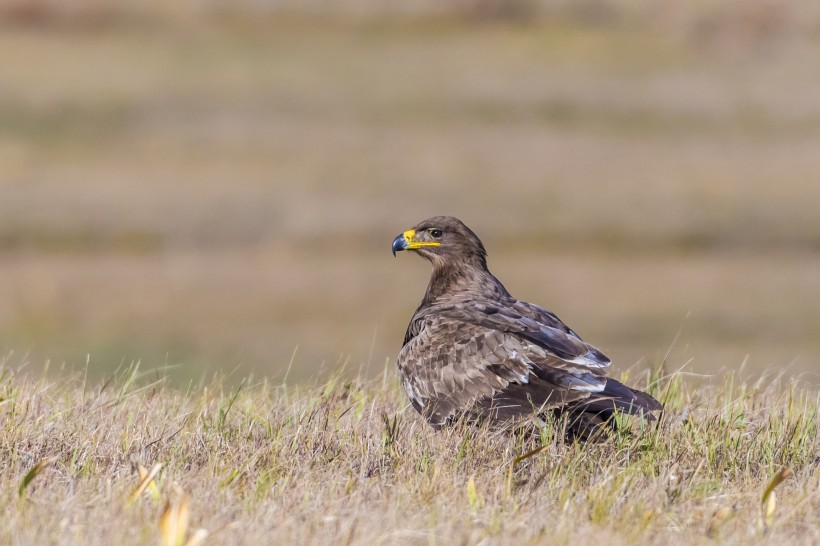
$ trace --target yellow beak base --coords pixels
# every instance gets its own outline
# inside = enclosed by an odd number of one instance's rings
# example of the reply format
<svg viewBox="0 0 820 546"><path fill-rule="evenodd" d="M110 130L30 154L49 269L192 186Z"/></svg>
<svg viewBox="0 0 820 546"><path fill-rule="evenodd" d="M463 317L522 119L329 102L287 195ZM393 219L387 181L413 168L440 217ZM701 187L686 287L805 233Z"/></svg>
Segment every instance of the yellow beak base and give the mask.
<svg viewBox="0 0 820 546"><path fill-rule="evenodd" d="M397 251L408 250L412 250L424 247L435 247L440 246L440 242L424 241L415 241L416 231L411 229L404 232L395 238L392 245L392 249L394 256Z"/></svg>

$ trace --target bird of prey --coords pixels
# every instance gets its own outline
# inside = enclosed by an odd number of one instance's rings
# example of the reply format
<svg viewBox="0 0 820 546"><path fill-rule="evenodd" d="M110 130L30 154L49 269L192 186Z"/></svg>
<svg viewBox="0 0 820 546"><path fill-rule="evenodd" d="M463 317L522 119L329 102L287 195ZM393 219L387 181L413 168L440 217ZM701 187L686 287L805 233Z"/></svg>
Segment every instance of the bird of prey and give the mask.
<svg viewBox="0 0 820 546"><path fill-rule="evenodd" d="M606 370L611 361L601 351L584 341L552 312L540 306L515 299L488 269L485 248L476 234L457 218L437 215L424 221L393 239L392 252L413 251L432 263L432 274L425 294L409 324L397 361L404 390L413 406L435 429L450 424L457 420L507 422L552 411L569 415L568 435L585 440L601 429L614 426L614 411L651 416L650 412L662 409L662 405L648 394L630 388L607 376Z"/></svg>

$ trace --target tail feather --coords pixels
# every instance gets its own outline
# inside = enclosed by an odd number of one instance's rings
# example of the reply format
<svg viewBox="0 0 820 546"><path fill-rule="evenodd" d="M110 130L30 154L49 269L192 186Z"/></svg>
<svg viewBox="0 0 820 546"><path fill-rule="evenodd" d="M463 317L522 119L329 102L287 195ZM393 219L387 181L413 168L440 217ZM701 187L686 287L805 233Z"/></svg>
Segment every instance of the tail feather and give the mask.
<svg viewBox="0 0 820 546"><path fill-rule="evenodd" d="M663 405L648 394L628 387L613 379L608 378L604 390L584 400L570 404L558 410L559 415L567 415L568 419L567 436L571 439L577 439L585 441L603 437L606 430L616 430L617 426L614 417L616 410L631 415L642 415L651 420L655 418L651 412L663 410Z"/></svg>

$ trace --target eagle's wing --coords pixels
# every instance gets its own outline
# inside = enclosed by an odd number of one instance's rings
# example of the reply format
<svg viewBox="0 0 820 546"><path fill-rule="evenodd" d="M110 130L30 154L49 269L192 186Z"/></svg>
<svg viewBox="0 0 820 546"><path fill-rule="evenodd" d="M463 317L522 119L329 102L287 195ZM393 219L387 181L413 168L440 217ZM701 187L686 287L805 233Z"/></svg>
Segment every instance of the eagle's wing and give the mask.
<svg viewBox="0 0 820 546"><path fill-rule="evenodd" d="M434 425L440 426L456 418L463 412L503 419L517 415L538 413L546 408L588 398L591 393L603 392L607 384L602 368L609 365L609 360L592 346L585 343L550 312L534 306L520 308L484 300L470 300L429 307L420 311L411 322L398 361L405 390L414 406Z"/></svg>

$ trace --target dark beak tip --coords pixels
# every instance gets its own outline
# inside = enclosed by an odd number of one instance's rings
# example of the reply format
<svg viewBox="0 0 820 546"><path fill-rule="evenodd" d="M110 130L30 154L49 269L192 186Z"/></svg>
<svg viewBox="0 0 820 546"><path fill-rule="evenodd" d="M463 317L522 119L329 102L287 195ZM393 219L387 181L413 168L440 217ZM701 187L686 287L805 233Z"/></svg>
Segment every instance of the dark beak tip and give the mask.
<svg viewBox="0 0 820 546"><path fill-rule="evenodd" d="M406 250L407 243L402 234L398 235L393 241L391 249L394 256L395 257L398 251Z"/></svg>

